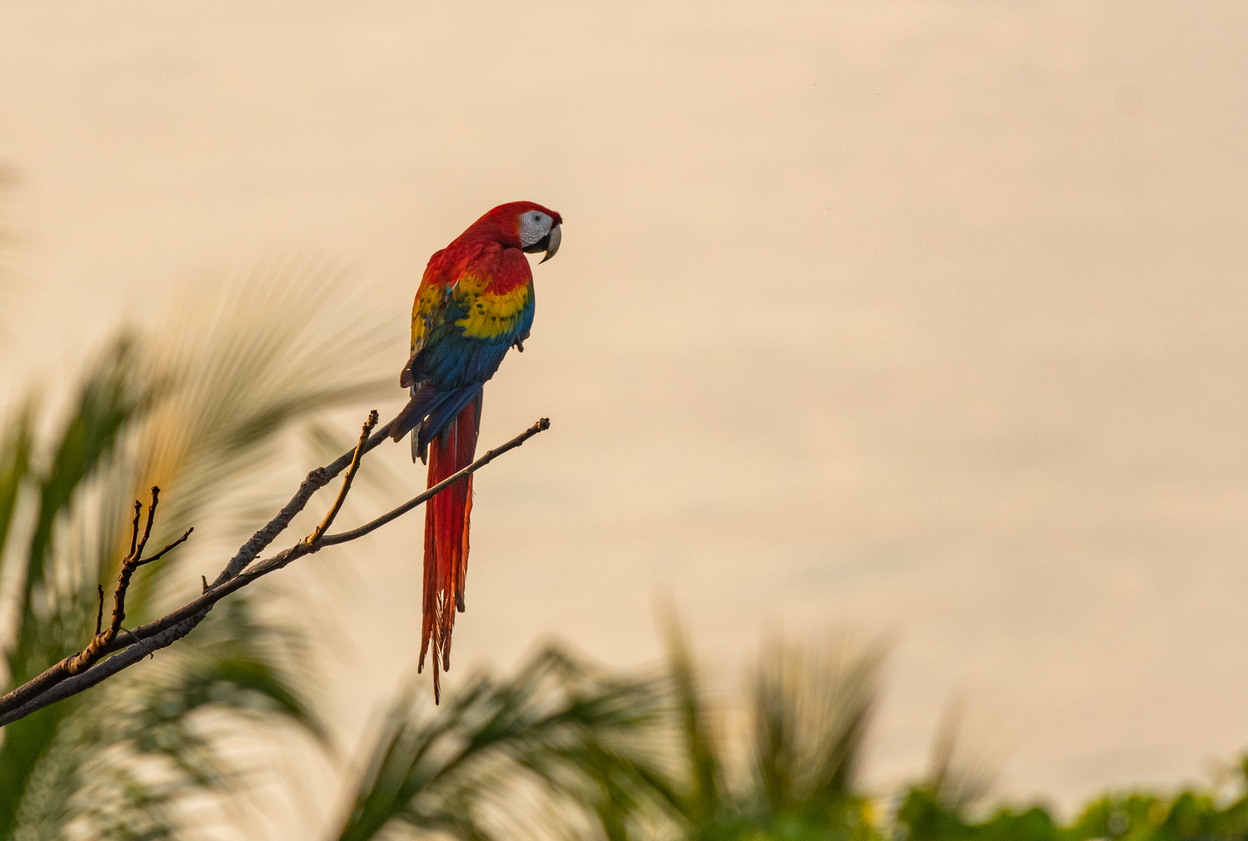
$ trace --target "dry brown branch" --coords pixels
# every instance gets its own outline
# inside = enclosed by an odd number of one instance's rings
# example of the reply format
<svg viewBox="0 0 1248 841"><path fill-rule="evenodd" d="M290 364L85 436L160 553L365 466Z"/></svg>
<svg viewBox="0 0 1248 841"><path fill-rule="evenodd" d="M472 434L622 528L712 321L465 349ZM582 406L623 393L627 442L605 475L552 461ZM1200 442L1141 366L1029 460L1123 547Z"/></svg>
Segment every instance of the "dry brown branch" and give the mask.
<svg viewBox="0 0 1248 841"><path fill-rule="evenodd" d="M130 552L122 562L115 591L113 612L109 627L101 631L103 599L103 588L99 586L100 600L96 633L86 648L65 661L65 671L70 675L78 674L88 668L98 660L107 646L115 639L125 615L125 598L133 573L141 566L159 558L188 538L190 531L150 558L141 558L150 537L159 496L159 487L152 486L152 497L143 534L140 540L138 529L142 508L141 503L136 500Z"/></svg>
<svg viewBox="0 0 1248 841"><path fill-rule="evenodd" d="M467 467L391 511L362 526L347 532L325 536L321 542L326 546L348 542L362 537L421 505L435 494L475 472L506 452L519 446L536 434L549 428L549 419L542 418L525 432L503 445L486 453Z"/></svg>
<svg viewBox="0 0 1248 841"><path fill-rule="evenodd" d="M333 505L322 521L305 542L312 544L318 543L332 524L340 510L351 487L355 475L361 462L363 454L363 448L367 442L371 431L375 426L378 420L378 411L372 410L362 429L361 435L339 493Z"/></svg>
<svg viewBox="0 0 1248 841"><path fill-rule="evenodd" d="M174 548L188 540L195 528L191 527L180 537L176 540L169 544L154 555L136 562L136 566L142 566L157 561Z"/></svg>
<svg viewBox="0 0 1248 841"><path fill-rule="evenodd" d="M487 453L462 470L414 498L359 528L333 535L326 534L342 506L363 456L387 438L392 422L372 432L378 417L373 411L364 425L358 445L328 466L311 471L287 505L243 545L212 584L204 586L201 595L151 623L125 631L125 639L118 636L124 614L125 591L136 568L157 559L188 538L191 530L150 558L141 559L152 525L159 490L153 487L153 500L142 539L137 535L141 506L136 507L130 554L122 564L111 625L101 633L103 590L96 635L83 651L64 660L0 699L0 727L8 724L60 700L82 692L188 634L206 616L216 602L256 580L322 548L359 539L422 504L442 490L477 471L502 454L516 448L535 435L549 428L549 420L544 418L513 439ZM316 493L345 469L349 470L334 504L312 534L274 556L253 564L256 557L282 532Z"/></svg>
<svg viewBox="0 0 1248 841"><path fill-rule="evenodd" d="M151 557L143 559L142 554L149 539L159 498L159 488L153 486L147 520L142 537L138 536L143 505L136 500L129 553L121 564L114 596L114 606L109 627L102 628L104 594L103 585L96 585L99 597L95 634L83 650L61 661L38 676L0 699L0 709L6 709L8 704L19 704L31 698L38 698L41 693L68 678L85 672L107 652L121 629L125 614L125 599L133 573L141 566L158 559L188 539L192 529Z"/></svg>
<svg viewBox="0 0 1248 841"><path fill-rule="evenodd" d="M76 675L93 665L113 641L122 627L125 615L125 599L133 574L139 567L157 560L188 539L193 530L189 529L180 537L151 557L143 558L142 554L150 537L159 498L159 487L153 486L151 490L152 497L143 534L140 539L138 528L142 511L142 504L136 500L130 551L121 564L114 596L114 606L109 626L101 631L104 593L102 585L97 585L100 599L96 625L96 632L88 646L64 662L67 675Z"/></svg>

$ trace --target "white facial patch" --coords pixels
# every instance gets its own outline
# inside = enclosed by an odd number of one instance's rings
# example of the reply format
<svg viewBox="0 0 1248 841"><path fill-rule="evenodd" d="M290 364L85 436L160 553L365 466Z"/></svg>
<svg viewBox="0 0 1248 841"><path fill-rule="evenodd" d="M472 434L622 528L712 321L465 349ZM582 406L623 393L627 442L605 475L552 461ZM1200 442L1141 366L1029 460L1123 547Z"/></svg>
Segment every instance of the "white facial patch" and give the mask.
<svg viewBox="0 0 1248 841"><path fill-rule="evenodd" d="M527 211L520 217L520 233L521 247L526 248L538 242L550 233L553 222L552 217L539 211Z"/></svg>

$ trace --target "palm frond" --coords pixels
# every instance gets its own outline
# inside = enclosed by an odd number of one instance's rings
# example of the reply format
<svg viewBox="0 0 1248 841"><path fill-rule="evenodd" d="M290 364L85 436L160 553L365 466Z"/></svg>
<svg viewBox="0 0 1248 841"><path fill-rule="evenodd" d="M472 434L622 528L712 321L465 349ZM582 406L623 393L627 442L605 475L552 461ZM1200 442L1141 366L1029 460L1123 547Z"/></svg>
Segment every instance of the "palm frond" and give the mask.
<svg viewBox="0 0 1248 841"><path fill-rule="evenodd" d="M213 621L204 623L197 631L195 645L184 668L188 672L184 686L188 696L212 698L219 704L228 692L230 706L241 712L275 713L300 727L327 747L330 734L314 700L318 696L317 687L308 677L317 667L302 629L272 620L261 620L255 614L254 600L239 599L222 602L214 611Z"/></svg>
<svg viewBox="0 0 1248 841"><path fill-rule="evenodd" d="M0 315L0 337L6 332L6 317L11 311L9 304L10 294L9 283L12 266L11 261L10 247L15 239L9 216L6 208L0 207ZM17 179L16 169L0 161L0 198L6 198Z"/></svg>
<svg viewBox="0 0 1248 841"><path fill-rule="evenodd" d="M137 346L132 338L124 335L110 345L82 379L74 406L52 451L49 465L40 471L33 528L23 555L24 568L18 572L23 582L18 598L22 611L20 629L6 649L10 680L21 683L74 650L80 628L75 620L83 609L82 598L87 587L94 598L96 575L84 576L70 565L54 563L54 529L63 521L86 482L106 465L125 429L148 409L155 391L136 377Z"/></svg>
<svg viewBox="0 0 1248 841"><path fill-rule="evenodd" d="M66 564L54 563L54 527L62 520L80 488L111 454L124 428L141 414L148 402L148 393L132 379L133 343L127 337L112 344L84 376L74 407L53 450L50 465L31 477L32 444L29 406L10 426L14 455L9 463L13 486L5 491L17 502L28 477L34 480L35 520L25 550L19 553L4 547L9 564L23 564L20 569L5 571L18 579L16 609L19 624L4 644L10 684L23 682L79 647L89 634L82 633L90 619L83 600L85 575ZM28 782L55 739L64 717L72 711L72 705L48 708L6 728L0 750L0 838L11 834ZM6 539L14 534L6 525Z"/></svg>
<svg viewBox="0 0 1248 841"><path fill-rule="evenodd" d="M625 838L625 814L607 807L603 797L618 805L646 795L640 781L657 774L651 765L656 759L644 745L645 729L659 718L665 702L661 681L607 679L566 653L552 648L535 655L511 680L500 681L479 673L435 710L410 687L400 694L385 716L339 838L362 841L402 826L472 839L549 834L558 824L597 826L597 833L610 838Z"/></svg>
<svg viewBox="0 0 1248 841"><path fill-rule="evenodd" d="M673 610L668 611L668 660L674 686L676 710L680 728L682 756L690 784L681 797L680 810L692 827L704 827L713 822L720 810L724 776L723 744L714 729L707 710L703 691L683 632Z"/></svg>
<svg viewBox="0 0 1248 841"><path fill-rule="evenodd" d="M28 399L6 426L3 442L0 446L0 549L7 546L9 532L12 525L20 492L29 471L33 445L34 401Z"/></svg>
<svg viewBox="0 0 1248 841"><path fill-rule="evenodd" d="M771 838L812 839L877 839L870 802L858 792L856 776L868 727L876 702L884 651L881 645L862 646L844 637L821 646L799 647L776 640L764 646L757 669L750 676L743 720L731 706L709 704L695 664L675 617L669 619L668 665L674 692L672 714L679 736L671 741L678 749L680 770L670 798L661 777L650 788L677 818L683 837L724 841ZM729 722L742 723L744 727L728 727Z"/></svg>
<svg viewBox="0 0 1248 841"><path fill-rule="evenodd" d="M310 419L335 405L394 392L393 377L379 377L378 357L387 333L347 286L341 273L316 264L264 268L241 282L189 295L175 306L166 328L153 339L154 378L177 383L133 441L131 484L136 494L155 484L166 490L162 541L194 522L222 523L229 537L248 524L274 499L271 486L255 492L256 480L273 470L286 439L279 433L294 420ZM140 584L134 595L136 609L156 595ZM196 541L213 538L211 531ZM144 580L162 581L158 575Z"/></svg>
<svg viewBox="0 0 1248 841"><path fill-rule="evenodd" d="M763 805L770 814L822 815L855 798L856 773L861 759L861 750L877 700L883 651L879 646L860 648L846 639L822 647L800 648L777 642L770 645L752 682L752 762L754 781Z"/></svg>
<svg viewBox="0 0 1248 841"><path fill-rule="evenodd" d="M20 613L14 614L18 603L13 593L14 587L23 587L26 581L25 558L12 549L9 538L17 513L19 500L30 469L34 438L35 400L27 399L6 425L0 449L0 600L0 649L5 655L3 664L6 674L11 667L8 658L17 636L21 618Z"/></svg>
<svg viewBox="0 0 1248 841"><path fill-rule="evenodd" d="M144 340L120 340L86 377L66 430L45 461L34 456L25 494L34 499L28 551L17 553L27 572L18 593L20 624L9 647L11 680L36 672L83 644L94 628L98 582L111 587L127 532L128 499L143 498L152 483L164 490L156 541L203 517L230 522L216 537L235 537L243 512L265 498L246 487L274 465L286 429L315 412L376 390L369 364L379 331L351 308L334 309L341 280L321 271L311 277L271 272L254 281L194 297L167 332ZM238 782L208 721L243 727L249 721L287 720L323 740L326 733L311 701L314 675L297 631L258 616L250 591L215 610L184 646L77 698L54 705L5 729L0 747L0 836L170 838L184 814L184 799L198 791L225 791ZM170 561L146 567L127 596L127 614L142 622L158 609L165 590L184 586L177 552ZM13 423L5 453L37 450ZM12 463L16 475L22 459L4 454L0 469Z"/></svg>
<svg viewBox="0 0 1248 841"><path fill-rule="evenodd" d="M962 726L966 702L960 700L947 707L938 727L933 750L931 775L925 786L942 805L954 813L964 813L988 794L999 771L999 755L986 745L969 743Z"/></svg>

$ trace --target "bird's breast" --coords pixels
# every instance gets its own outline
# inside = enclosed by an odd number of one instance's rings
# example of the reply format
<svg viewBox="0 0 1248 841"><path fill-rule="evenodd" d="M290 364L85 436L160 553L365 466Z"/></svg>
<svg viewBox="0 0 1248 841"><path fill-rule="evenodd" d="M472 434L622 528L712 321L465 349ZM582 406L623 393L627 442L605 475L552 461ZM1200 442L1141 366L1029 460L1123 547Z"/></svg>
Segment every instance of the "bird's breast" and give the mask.
<svg viewBox="0 0 1248 841"><path fill-rule="evenodd" d="M489 285L475 280L469 288L463 289L463 282L457 290L462 312L454 321L465 337L485 341L505 341L509 344L522 330L522 324L526 316L531 316L533 304L532 286L528 284L504 291L495 291Z"/></svg>

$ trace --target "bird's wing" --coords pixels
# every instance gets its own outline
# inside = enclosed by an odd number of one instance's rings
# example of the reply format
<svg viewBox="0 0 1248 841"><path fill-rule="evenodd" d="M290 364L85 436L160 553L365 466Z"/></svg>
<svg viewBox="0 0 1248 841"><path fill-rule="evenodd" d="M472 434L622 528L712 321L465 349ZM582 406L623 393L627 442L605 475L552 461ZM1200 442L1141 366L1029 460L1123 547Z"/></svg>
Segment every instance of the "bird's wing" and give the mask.
<svg viewBox="0 0 1248 841"><path fill-rule="evenodd" d="M420 355L429 345L437 341L440 335L446 332L447 325L446 312L451 303L455 285L454 278L449 278L440 258L444 252L439 251L431 259L419 288L413 305L411 325L411 353L400 377L400 386L413 387L423 379L420 369Z"/></svg>
<svg viewBox="0 0 1248 841"><path fill-rule="evenodd" d="M528 335L534 312L534 294L527 259L516 249L491 249L479 254L450 279L431 279L428 273L418 293L413 311L412 354L401 381L405 386L428 382L439 391L447 391L485 382L492 377L511 346Z"/></svg>

